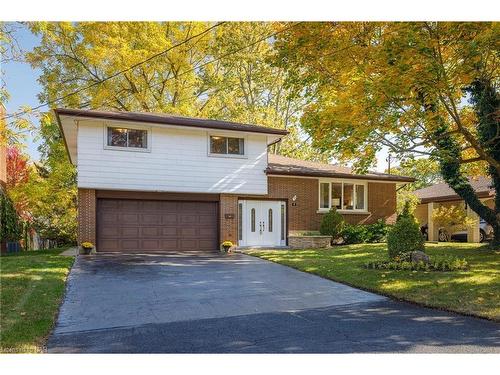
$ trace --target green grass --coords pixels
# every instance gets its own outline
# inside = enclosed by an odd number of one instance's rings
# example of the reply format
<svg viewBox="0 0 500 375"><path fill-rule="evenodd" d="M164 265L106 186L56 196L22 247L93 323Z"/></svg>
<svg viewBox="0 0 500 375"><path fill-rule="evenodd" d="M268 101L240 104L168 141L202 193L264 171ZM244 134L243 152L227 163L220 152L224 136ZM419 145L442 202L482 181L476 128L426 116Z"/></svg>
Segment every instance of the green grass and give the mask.
<svg viewBox="0 0 500 375"><path fill-rule="evenodd" d="M500 249L495 250L490 247L476 244L426 244L426 252L431 256L454 255L467 260L470 267L467 271L438 272L378 270L366 269L362 266L369 261L387 260L386 244L364 244L334 247L329 249L288 250L264 251L253 250L246 253L330 279L399 299L470 315L474 315L500 321Z"/></svg>
<svg viewBox="0 0 500 375"><path fill-rule="evenodd" d="M46 339L53 326L61 300L64 294L66 278L75 258L58 255L65 249L54 249L52 250L25 252L0 256L0 303L0 320L1 324L0 335L0 352L9 353L43 352Z"/></svg>

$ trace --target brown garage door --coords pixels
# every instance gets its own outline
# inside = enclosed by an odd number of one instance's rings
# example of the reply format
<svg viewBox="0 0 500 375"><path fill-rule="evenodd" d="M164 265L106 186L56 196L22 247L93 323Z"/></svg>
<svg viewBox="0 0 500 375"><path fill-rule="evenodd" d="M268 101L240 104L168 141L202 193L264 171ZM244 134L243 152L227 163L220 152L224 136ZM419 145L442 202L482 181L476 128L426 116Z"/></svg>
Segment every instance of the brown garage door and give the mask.
<svg viewBox="0 0 500 375"><path fill-rule="evenodd" d="M217 202L194 202L172 201L108 199L99 199L97 203L97 250L102 251L136 253L162 251L214 251L218 248L217 233Z"/></svg>

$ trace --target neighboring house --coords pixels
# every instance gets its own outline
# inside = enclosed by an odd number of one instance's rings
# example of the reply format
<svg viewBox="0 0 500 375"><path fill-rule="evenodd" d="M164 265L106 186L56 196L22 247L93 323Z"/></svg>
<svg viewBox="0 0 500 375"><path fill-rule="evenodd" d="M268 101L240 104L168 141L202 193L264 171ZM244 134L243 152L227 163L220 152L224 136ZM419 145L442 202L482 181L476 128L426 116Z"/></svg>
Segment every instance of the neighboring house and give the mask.
<svg viewBox="0 0 500 375"><path fill-rule="evenodd" d="M412 178L379 173L353 174L349 168L299 160L268 154L268 147L287 135L286 130L230 122L155 114L62 109L55 111L61 128L71 162L78 167L78 200L79 242L89 241L95 244L97 251L137 252L179 250L218 250L221 241L228 240L240 246L286 246L289 232L318 230L322 216L333 204L349 223L370 223L379 219L394 220L396 208L396 185L412 182Z"/></svg>
<svg viewBox="0 0 500 375"><path fill-rule="evenodd" d="M444 182L414 191L415 195L421 200L415 211L415 216L421 226L427 226L428 240L433 241L438 240L439 234L439 229L432 219L432 211L441 206L452 206L463 207L467 210L467 214L477 223L467 230L467 238L468 242L479 242L481 235L480 229L481 225L478 215L472 211L447 183ZM493 188L491 179L483 176L475 178L469 177L470 183L480 200L491 208L494 208L494 202L495 192Z"/></svg>

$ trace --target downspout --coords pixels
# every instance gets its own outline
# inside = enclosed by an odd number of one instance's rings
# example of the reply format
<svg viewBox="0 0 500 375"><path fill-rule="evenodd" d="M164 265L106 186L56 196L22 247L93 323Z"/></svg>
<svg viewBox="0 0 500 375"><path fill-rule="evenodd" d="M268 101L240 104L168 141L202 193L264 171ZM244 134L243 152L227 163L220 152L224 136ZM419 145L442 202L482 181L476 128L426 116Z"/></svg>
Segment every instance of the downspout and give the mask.
<svg viewBox="0 0 500 375"><path fill-rule="evenodd" d="M268 148L273 145L281 141L282 139L281 137L276 140L268 144L267 145Z"/></svg>
<svg viewBox="0 0 500 375"><path fill-rule="evenodd" d="M407 183L406 183L402 185L396 189L396 193L397 192L409 184Z"/></svg>

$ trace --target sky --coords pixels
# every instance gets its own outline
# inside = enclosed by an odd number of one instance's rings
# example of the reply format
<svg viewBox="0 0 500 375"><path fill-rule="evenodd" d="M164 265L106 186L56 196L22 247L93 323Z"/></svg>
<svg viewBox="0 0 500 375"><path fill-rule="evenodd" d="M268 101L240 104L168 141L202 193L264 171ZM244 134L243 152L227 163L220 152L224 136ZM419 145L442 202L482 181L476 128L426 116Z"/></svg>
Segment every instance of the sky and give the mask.
<svg viewBox="0 0 500 375"><path fill-rule="evenodd" d="M41 73L39 69L32 69L29 64L16 61L9 61L1 67L7 90L10 96L9 100L5 104L7 114L18 112L20 106L27 105L33 107L40 104L37 95L42 89L37 80ZM39 39L24 27L17 29L15 35L21 49L25 51L29 51L39 44ZM38 143L34 141L32 136L28 135L26 142L26 151L33 160L38 160L40 155L37 149Z"/></svg>
<svg viewBox="0 0 500 375"><path fill-rule="evenodd" d="M42 89L37 80L41 73L40 69L32 69L30 65L24 62L10 61L1 66L6 84L10 97L8 102L4 104L6 108L7 114L18 112L20 106L27 105L33 107L41 104L37 96ZM29 51L38 45L40 41L39 37L35 36L23 26L18 29L15 34L18 42L22 50ZM26 147L25 151L33 161L39 160L40 154L37 149L39 144L32 135L28 135L26 141ZM388 151L385 147L382 151L377 154L377 164L376 171L383 172L387 167L387 160ZM397 163L393 160L391 164L393 166ZM41 109L47 111L47 107Z"/></svg>

